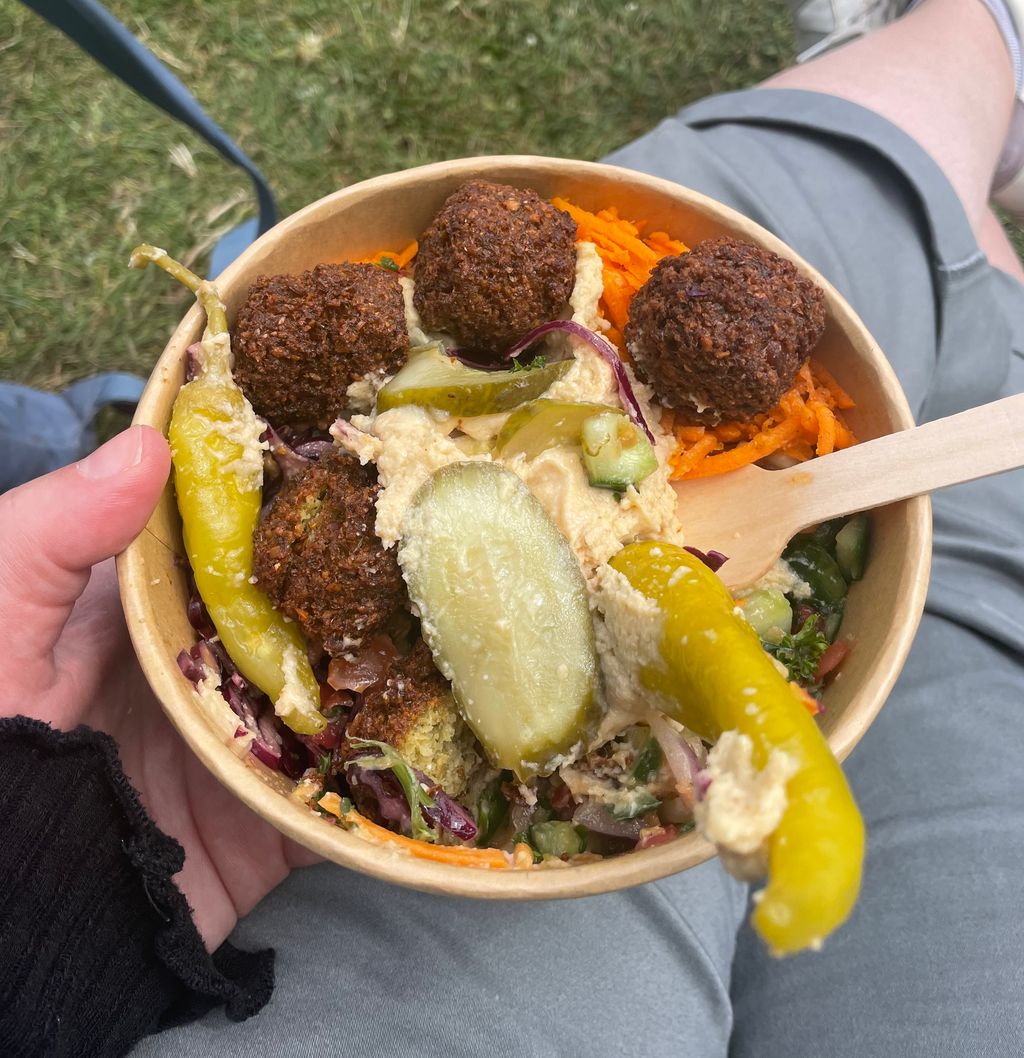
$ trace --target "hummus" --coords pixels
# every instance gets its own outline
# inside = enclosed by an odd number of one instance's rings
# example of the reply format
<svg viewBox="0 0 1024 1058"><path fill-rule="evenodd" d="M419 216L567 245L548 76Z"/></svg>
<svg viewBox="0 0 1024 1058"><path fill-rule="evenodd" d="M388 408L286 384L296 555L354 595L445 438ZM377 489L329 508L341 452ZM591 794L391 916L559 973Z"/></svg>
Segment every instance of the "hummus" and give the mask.
<svg viewBox="0 0 1024 1058"><path fill-rule="evenodd" d="M711 780L703 799L695 805L694 814L698 829L715 844L729 872L739 878L751 880L765 875L767 864L767 841L780 822L787 806L786 784L798 769L798 761L778 748L772 751L764 768L757 770L752 761L753 743L748 736L735 731L723 732L709 754L704 774Z"/></svg>

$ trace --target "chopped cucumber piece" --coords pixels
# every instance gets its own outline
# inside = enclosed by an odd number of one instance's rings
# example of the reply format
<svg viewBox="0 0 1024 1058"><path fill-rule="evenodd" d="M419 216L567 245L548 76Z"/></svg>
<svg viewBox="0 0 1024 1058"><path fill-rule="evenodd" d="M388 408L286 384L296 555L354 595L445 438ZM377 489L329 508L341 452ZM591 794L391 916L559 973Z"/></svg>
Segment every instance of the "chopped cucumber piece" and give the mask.
<svg viewBox="0 0 1024 1058"><path fill-rule="evenodd" d="M553 820L532 825L529 830L529 842L535 851L541 855L558 857L582 853L586 846L586 831L584 827L575 825L566 821Z"/></svg>
<svg viewBox="0 0 1024 1058"><path fill-rule="evenodd" d="M620 412L611 411L594 415L583 422L581 430L584 463L591 485L622 492L631 485L636 485L658 467L657 458L652 446L639 428Z"/></svg>
<svg viewBox="0 0 1024 1058"><path fill-rule="evenodd" d="M508 459L521 454L530 460L546 449L562 445L580 445L583 422L597 413L616 411L608 406L594 403L576 403L539 398L517 409L508 419L495 440L494 451L499 458Z"/></svg>
<svg viewBox="0 0 1024 1058"><path fill-rule="evenodd" d="M537 397L569 370L572 360L555 362L527 371L487 371L470 368L447 356L438 343L414 349L404 366L377 394L377 411L382 412L407 404L436 408L463 417L491 414L509 410Z"/></svg>
<svg viewBox="0 0 1024 1058"><path fill-rule="evenodd" d="M836 561L821 545L799 539L786 548L782 556L794 573L810 586L814 600L830 607L845 600L848 590L848 586Z"/></svg>
<svg viewBox="0 0 1024 1058"><path fill-rule="evenodd" d="M784 594L776 589L759 589L751 592L737 602L744 617L757 633L762 642L775 645L780 642L783 636L791 632L793 616L792 606Z"/></svg>
<svg viewBox="0 0 1024 1058"><path fill-rule="evenodd" d="M421 619L423 633L443 674L451 681L458 706L495 767L513 771L520 779L552 771L584 738L595 715L594 697L599 671L585 581L572 549L539 503L515 474L494 463L474 462L446 465L419 489L404 522L398 557Z"/></svg>
<svg viewBox="0 0 1024 1058"><path fill-rule="evenodd" d="M837 563L847 581L857 581L863 577L866 558L868 534L868 517L864 514L859 514L852 517L835 537L835 551Z"/></svg>

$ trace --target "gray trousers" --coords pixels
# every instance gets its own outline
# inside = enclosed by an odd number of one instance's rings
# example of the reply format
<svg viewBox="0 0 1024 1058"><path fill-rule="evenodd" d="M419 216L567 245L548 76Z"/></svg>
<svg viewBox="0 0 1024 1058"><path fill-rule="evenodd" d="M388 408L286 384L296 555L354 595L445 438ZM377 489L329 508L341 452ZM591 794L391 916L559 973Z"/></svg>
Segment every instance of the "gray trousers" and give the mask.
<svg viewBox="0 0 1024 1058"><path fill-rule="evenodd" d="M935 563L926 616L905 670L882 714L846 765L869 829L868 859L861 900L851 920L818 953L771 961L745 924L748 893L715 863L624 893L550 904L485 904L408 892L328 865L296 873L238 927L232 941L243 947L274 946L278 953L276 993L266 1010L246 1024L229 1024L221 1013L141 1043L136 1054L156 1056L486 1056L776 1058L1024 1055L1024 561L1024 475L1015 473L964 486L937 495ZM889 355L919 418L935 418L1024 388L1024 289L987 265L950 184L919 146L876 115L831 97L805 92L762 90L712 98L691 106L609 160L677 181L731 204L775 232L820 269L850 301Z"/></svg>

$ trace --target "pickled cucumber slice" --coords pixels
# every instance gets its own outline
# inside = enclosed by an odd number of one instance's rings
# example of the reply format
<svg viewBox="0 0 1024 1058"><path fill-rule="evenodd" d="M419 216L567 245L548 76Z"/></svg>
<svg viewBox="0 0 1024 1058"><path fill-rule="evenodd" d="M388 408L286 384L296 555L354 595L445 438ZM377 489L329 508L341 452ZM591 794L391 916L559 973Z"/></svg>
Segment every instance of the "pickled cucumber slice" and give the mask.
<svg viewBox="0 0 1024 1058"><path fill-rule="evenodd" d="M616 412L614 408L602 404L568 402L539 398L514 411L496 438L494 449L500 459L509 459L521 454L530 460L547 449L555 446L580 444L582 424L589 418L599 413Z"/></svg>
<svg viewBox="0 0 1024 1058"><path fill-rule="evenodd" d="M657 456L651 444L637 426L623 412L607 411L586 419L581 428L583 460L591 486L622 492L631 485L636 485L658 468Z"/></svg>
<svg viewBox="0 0 1024 1058"><path fill-rule="evenodd" d="M520 779L550 772L583 741L594 718L598 663L584 577L569 545L539 503L515 474L491 462L454 463L439 470L420 488L405 519L398 556L413 600L421 615L423 634L442 673L452 682L457 705L495 767L512 770Z"/></svg>
<svg viewBox="0 0 1024 1058"><path fill-rule="evenodd" d="M492 414L512 409L539 396L569 370L573 360L559 361L528 370L487 371L470 368L446 355L440 345L432 344L413 351L404 366L377 394L377 411L382 412L404 405L411 404L439 409L461 417Z"/></svg>

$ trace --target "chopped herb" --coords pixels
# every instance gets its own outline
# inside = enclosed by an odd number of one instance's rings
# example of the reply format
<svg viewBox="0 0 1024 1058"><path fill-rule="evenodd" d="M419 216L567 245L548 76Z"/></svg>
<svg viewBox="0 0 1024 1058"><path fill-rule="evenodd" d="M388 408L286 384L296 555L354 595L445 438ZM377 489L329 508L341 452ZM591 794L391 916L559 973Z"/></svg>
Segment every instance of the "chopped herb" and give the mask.
<svg viewBox="0 0 1024 1058"><path fill-rule="evenodd" d="M390 257L385 255L381 257L378 263L380 267L397 272L400 270L396 262Z"/></svg>
<svg viewBox="0 0 1024 1058"><path fill-rule="evenodd" d="M654 737L650 737L637 755L631 773L632 780L639 785L649 782L656 774L662 762L663 756L660 745Z"/></svg>
<svg viewBox="0 0 1024 1058"><path fill-rule="evenodd" d="M328 752L321 755L317 769L320 775L326 776L328 774L332 757L331 753Z"/></svg>
<svg viewBox="0 0 1024 1058"><path fill-rule="evenodd" d="M640 788L629 792L628 796L624 797L611 808L610 813L615 819L621 821L633 819L652 810L660 805L661 801L648 790Z"/></svg>
<svg viewBox="0 0 1024 1058"><path fill-rule="evenodd" d="M818 613L812 613L805 621L797 633L783 635L778 644L767 648L788 670L791 679L806 687L812 687L820 659L828 645L828 637L817 629L819 617Z"/></svg>
<svg viewBox="0 0 1024 1058"><path fill-rule="evenodd" d="M437 842L438 831L426 821L422 809L434 807L433 800L419 781L412 766L392 747L386 743L373 740L350 738L349 742L355 749L377 749L380 756L365 756L352 759L347 763L369 770L391 770L403 789L410 809L412 837L418 840Z"/></svg>
<svg viewBox="0 0 1024 1058"><path fill-rule="evenodd" d="M545 355L539 355L527 363L522 361L517 360L513 361L512 372L530 371L545 366L549 358Z"/></svg>

